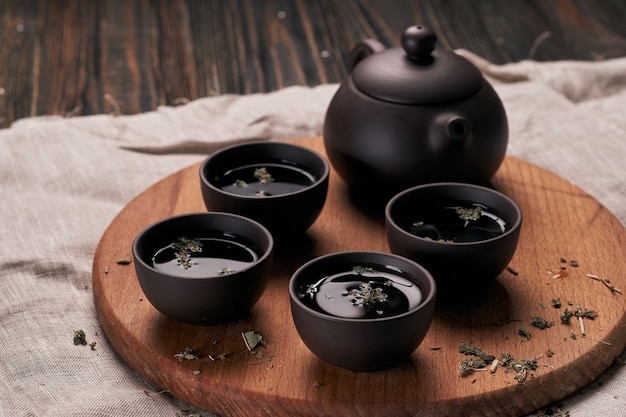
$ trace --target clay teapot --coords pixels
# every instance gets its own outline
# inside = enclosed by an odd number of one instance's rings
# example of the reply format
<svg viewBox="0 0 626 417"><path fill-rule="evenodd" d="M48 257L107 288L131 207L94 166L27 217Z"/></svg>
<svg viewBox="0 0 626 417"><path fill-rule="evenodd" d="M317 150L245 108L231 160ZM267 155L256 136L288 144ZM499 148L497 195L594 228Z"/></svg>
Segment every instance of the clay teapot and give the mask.
<svg viewBox="0 0 626 417"><path fill-rule="evenodd" d="M376 192L388 195L419 184L447 181L485 184L496 173L504 158L508 141L507 117L501 101L493 88L472 63L455 53L437 46L434 32L422 26L412 26L405 30L401 39L402 48L386 49L380 42L370 39L361 41L351 52L347 64L348 76L341 84L330 103L326 113L323 133L326 152L331 163L342 179L353 189L370 193Z"/></svg>

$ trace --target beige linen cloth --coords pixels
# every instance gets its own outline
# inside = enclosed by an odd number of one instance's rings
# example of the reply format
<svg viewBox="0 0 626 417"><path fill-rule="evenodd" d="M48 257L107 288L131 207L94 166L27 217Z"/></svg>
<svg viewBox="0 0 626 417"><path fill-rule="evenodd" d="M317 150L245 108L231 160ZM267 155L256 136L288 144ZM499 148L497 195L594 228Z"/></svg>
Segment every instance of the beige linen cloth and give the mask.
<svg viewBox="0 0 626 417"><path fill-rule="evenodd" d="M197 100L186 105L133 116L45 117L21 120L0 133L0 385L0 416L144 416L210 415L157 391L124 363L107 343L96 317L91 286L91 266L96 246L113 217L136 195L161 178L202 159L223 144L248 139L273 139L320 135L326 106L338 86L327 85L314 88L292 87L270 94L243 96L221 96ZM548 169L591 193L626 225L626 58L599 62L521 62L497 67L465 51L458 51L475 62L493 82L506 107L511 127L508 153ZM626 369L622 357L586 389L563 400L559 407L574 416L626 416ZM88 342L96 342L95 350L72 344L74 330L84 329Z"/></svg>

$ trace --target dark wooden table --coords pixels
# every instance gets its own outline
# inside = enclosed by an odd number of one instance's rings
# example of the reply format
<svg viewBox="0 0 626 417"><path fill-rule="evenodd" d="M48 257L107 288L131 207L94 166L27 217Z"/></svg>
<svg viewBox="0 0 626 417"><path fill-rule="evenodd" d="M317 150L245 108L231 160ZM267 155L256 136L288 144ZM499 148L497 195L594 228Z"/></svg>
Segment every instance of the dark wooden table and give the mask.
<svg viewBox="0 0 626 417"><path fill-rule="evenodd" d="M291 85L315 85L341 81L345 73L345 60L350 49L359 40L366 37L376 38L389 46L397 46L402 29L417 22L436 30L441 45L448 48L466 48L498 64L531 58L542 61L563 59L596 60L626 56L626 3L622 0L530 0L524 1L474 0L194 0L0 0L0 127L6 127L21 117L54 114L71 116L104 113L132 114L151 110L160 105L176 105L202 97L227 93L244 94L273 91Z"/></svg>

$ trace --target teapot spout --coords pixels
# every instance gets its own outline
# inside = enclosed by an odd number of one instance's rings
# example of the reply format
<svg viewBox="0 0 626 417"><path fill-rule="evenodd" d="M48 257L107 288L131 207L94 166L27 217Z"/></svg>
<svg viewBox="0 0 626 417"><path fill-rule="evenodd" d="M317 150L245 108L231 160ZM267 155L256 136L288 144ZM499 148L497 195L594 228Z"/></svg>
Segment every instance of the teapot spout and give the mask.
<svg viewBox="0 0 626 417"><path fill-rule="evenodd" d="M382 51L386 49L384 45L380 42L376 40L372 39L365 39L357 43L354 47L349 54L346 66L348 73L351 73L355 66L361 61L371 55Z"/></svg>
<svg viewBox="0 0 626 417"><path fill-rule="evenodd" d="M446 125L447 135L450 139L455 140L461 141L466 139L470 135L471 131L471 124L469 120L464 117L458 116L452 116L447 119Z"/></svg>
<svg viewBox="0 0 626 417"><path fill-rule="evenodd" d="M461 145L466 142L472 132L472 127L471 123L467 118L457 114L451 113L446 113L440 115L434 119L430 129L429 137L430 149L436 154L448 152L452 149L462 149Z"/></svg>

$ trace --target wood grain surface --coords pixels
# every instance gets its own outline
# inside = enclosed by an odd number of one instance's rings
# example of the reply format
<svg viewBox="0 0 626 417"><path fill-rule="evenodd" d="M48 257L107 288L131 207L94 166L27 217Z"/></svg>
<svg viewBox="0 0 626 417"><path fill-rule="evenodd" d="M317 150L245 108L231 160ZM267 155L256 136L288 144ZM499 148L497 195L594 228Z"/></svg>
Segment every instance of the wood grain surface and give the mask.
<svg viewBox="0 0 626 417"><path fill-rule="evenodd" d="M565 59L594 60L626 56L626 3L621 0L557 0L553 1L445 0L355 0L229 0L0 0L0 129L20 118L39 115L75 116L105 113L132 114L153 110L160 105L177 105L198 98L221 94L244 94L273 91L291 85L316 85L341 81L345 73L345 63L349 51L362 38L376 38L388 46L398 46L401 33L408 25L423 24L435 29L442 47L468 49L496 63L514 62L530 58L542 61Z"/></svg>
<svg viewBox="0 0 626 417"><path fill-rule="evenodd" d="M135 275L133 265L119 265L116 260L130 257L131 243L138 232L149 224L172 215L205 210L200 192L197 164L163 179L136 198L116 217L101 239L93 263L93 288L98 317L111 344L125 361L153 384L179 398L224 417L233 416L422 416L439 415L472 416L518 416L551 404L589 383L611 364L626 345L626 314L624 296L585 275L590 273L609 279L615 287L626 290L626 232L614 216L586 193L562 179L529 163L508 157L494 179L494 186L518 202L525 216L519 246L510 266L491 287L477 289L465 302L439 304L429 334L407 362L388 370L370 373L355 373L324 363L311 354L298 337L289 310L287 284L292 272L308 259L330 252L359 249L388 251L382 218L358 209L347 196L345 185L332 170L328 199L321 215L306 235L291 242L277 242L275 266L269 287L248 317L221 325L205 327L187 325L166 318L156 311L144 297ZM514 379L515 374L501 367L494 373L480 370L462 378L458 373L460 361L468 358L457 351L464 340L496 357L508 352L518 360L537 359L538 369L529 372L523 384ZM559 319L565 309L575 310L578 306L598 312L596 320L585 319L585 337L576 319L565 325ZM262 335L267 344L256 349L258 356L246 349L240 332L253 331ZM293 141L325 153L320 137ZM197 353L198 360L180 361L174 355L190 347ZM555 323L544 331L530 325L535 315ZM523 328L531 332L531 340L523 341L517 331ZM551 302L559 297L563 305L556 309Z"/></svg>

